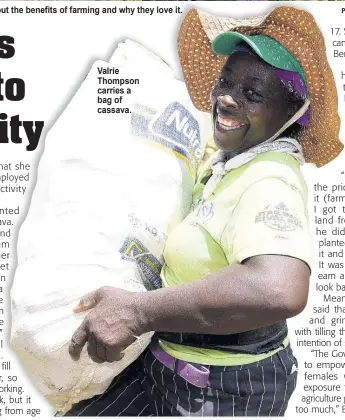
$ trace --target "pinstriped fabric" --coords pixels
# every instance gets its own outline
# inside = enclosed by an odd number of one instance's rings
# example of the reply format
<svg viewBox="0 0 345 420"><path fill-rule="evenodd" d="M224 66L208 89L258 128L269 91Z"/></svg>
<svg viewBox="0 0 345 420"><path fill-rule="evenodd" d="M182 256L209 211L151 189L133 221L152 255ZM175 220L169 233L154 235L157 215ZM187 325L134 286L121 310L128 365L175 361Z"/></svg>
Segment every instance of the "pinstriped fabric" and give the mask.
<svg viewBox="0 0 345 420"><path fill-rule="evenodd" d="M141 416L144 411L149 405L148 403L146 406L145 404L145 407L139 412L138 416Z"/></svg>
<svg viewBox="0 0 345 420"><path fill-rule="evenodd" d="M83 415L84 412L91 407L93 403L99 401L105 393L103 393L95 399L89 400L91 402L88 404L82 409L78 412L77 416L79 416ZM115 379L112 385L108 388L108 392L112 390L117 384L121 378L123 376L124 376L128 368L127 368Z"/></svg>
<svg viewBox="0 0 345 420"><path fill-rule="evenodd" d="M285 404L285 403L287 392L288 381L286 379L285 381L285 385L284 396L282 405L278 414L278 417L281 413L281 411L282 411ZM281 360L286 376L287 376L288 372L284 362L285 361Z"/></svg>
<svg viewBox="0 0 345 420"><path fill-rule="evenodd" d="M253 387L252 381L251 380L250 369L247 369L248 379L248 380L250 387L250 394L248 395L245 410L245 416L248 416L248 410L250 399L252 396L254 392Z"/></svg>
<svg viewBox="0 0 345 420"><path fill-rule="evenodd" d="M128 390L129 393L130 391L130 387L131 389L132 385L139 381L138 377L137 379L133 380L119 395L115 400L110 402L106 407L97 413L97 417L101 415L111 408L112 405L116 403L119 398ZM133 401L132 399L132 401L127 407L126 405L126 409L130 406ZM123 412L125 410L121 410L121 411L119 414ZM105 413L104 415L106 415Z"/></svg>
<svg viewBox="0 0 345 420"><path fill-rule="evenodd" d="M126 415L126 412L127 410L135 401L136 400L143 394L144 394L145 391L142 391L141 393L134 397L130 403L122 410L119 412L118 416L124 415L122 416Z"/></svg>
<svg viewBox="0 0 345 420"><path fill-rule="evenodd" d="M233 417L240 416L283 416L287 407L288 401L296 386L297 370L297 362L292 353L291 348L287 347L269 358L249 365L223 367L219 366L208 366L210 373L208 386L204 388L195 387L177 374L160 363L149 350L145 351L141 357L114 380L106 392L89 400L76 404L66 416L144 416L148 417L157 416L208 416L212 417L225 416Z"/></svg>
<svg viewBox="0 0 345 420"><path fill-rule="evenodd" d="M274 361L272 355L271 357L271 361L273 365L274 373L274 383L273 381L274 386L274 390L272 404L268 414L268 416L271 416L273 408L274 408L276 395L277 381L277 375L275 363L275 359Z"/></svg>

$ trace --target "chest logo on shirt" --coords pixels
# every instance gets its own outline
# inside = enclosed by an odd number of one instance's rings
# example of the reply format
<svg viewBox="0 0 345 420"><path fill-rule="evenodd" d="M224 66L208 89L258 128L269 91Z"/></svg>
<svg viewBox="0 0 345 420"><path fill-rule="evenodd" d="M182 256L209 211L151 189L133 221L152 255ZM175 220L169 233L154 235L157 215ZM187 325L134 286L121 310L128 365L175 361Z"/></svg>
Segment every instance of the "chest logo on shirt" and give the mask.
<svg viewBox="0 0 345 420"><path fill-rule="evenodd" d="M199 224L204 224L210 220L214 217L214 203L211 201L206 202L203 198L199 198L199 199L195 206L193 206L193 210L195 210L195 220L193 220L191 224L192 226L196 226Z"/></svg>
<svg viewBox="0 0 345 420"><path fill-rule="evenodd" d="M288 208L284 203L280 203L276 205L269 205L265 207L263 211L259 212L255 218L255 223L264 223L268 227L275 230L282 231L293 231L297 229L303 229L303 226L300 220L295 213Z"/></svg>

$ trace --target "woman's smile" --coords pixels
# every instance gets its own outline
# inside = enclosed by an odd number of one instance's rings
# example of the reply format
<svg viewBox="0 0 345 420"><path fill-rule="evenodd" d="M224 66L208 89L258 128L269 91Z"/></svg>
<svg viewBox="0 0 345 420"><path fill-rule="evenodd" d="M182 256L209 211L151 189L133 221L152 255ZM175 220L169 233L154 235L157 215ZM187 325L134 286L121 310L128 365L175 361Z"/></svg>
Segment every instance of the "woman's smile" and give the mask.
<svg viewBox="0 0 345 420"><path fill-rule="evenodd" d="M238 105L230 95L224 95L217 97L216 102L216 106L214 107L216 115L215 114L216 118L215 122L218 123L219 127L224 130L229 131L235 130L244 127L247 123L240 118L238 114Z"/></svg>
<svg viewBox="0 0 345 420"><path fill-rule="evenodd" d="M222 132L226 131L227 132L236 130L244 128L248 123L239 116L238 105L230 95L221 95L216 98L216 102L214 108L214 118L215 128Z"/></svg>
<svg viewBox="0 0 345 420"><path fill-rule="evenodd" d="M217 122L219 126L222 130L229 131L231 131L244 127L244 124L241 124L240 122L228 117L223 117L225 116L218 115L217 118Z"/></svg>

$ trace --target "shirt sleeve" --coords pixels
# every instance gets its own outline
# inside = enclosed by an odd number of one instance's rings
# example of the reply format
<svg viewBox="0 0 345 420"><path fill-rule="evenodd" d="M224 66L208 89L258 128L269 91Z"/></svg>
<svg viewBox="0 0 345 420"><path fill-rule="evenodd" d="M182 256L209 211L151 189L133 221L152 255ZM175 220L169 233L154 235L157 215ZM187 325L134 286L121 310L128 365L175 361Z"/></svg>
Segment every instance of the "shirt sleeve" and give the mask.
<svg viewBox="0 0 345 420"><path fill-rule="evenodd" d="M240 263L250 257L257 255L270 254L291 256L305 261L311 269L312 261L312 248L307 209L307 200L302 191L278 178L268 178L256 182L244 191L238 202L222 235L221 242L224 252L229 263Z"/></svg>

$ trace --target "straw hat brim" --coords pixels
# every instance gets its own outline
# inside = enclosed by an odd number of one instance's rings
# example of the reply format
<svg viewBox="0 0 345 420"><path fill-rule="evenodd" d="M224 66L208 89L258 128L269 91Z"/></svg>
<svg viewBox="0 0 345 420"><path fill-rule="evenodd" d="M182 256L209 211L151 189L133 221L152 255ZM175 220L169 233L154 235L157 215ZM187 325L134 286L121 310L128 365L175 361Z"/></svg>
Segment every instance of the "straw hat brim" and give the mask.
<svg viewBox="0 0 345 420"><path fill-rule="evenodd" d="M249 35L262 34L270 36L282 44L299 62L303 68L306 76L311 101L309 126L301 129L298 139L302 146L306 162L314 162L319 168L337 157L343 149L343 144L339 141L340 119L338 113L338 98L333 75L327 60L324 38L313 17L310 13L293 7L278 6L265 16L249 19L240 20L227 17L219 17L194 9L189 10L181 26L178 39L178 50L186 84L193 103L199 110L210 111L210 94L216 79L225 62L227 57L214 55L211 46L214 37L229 30Z"/></svg>

